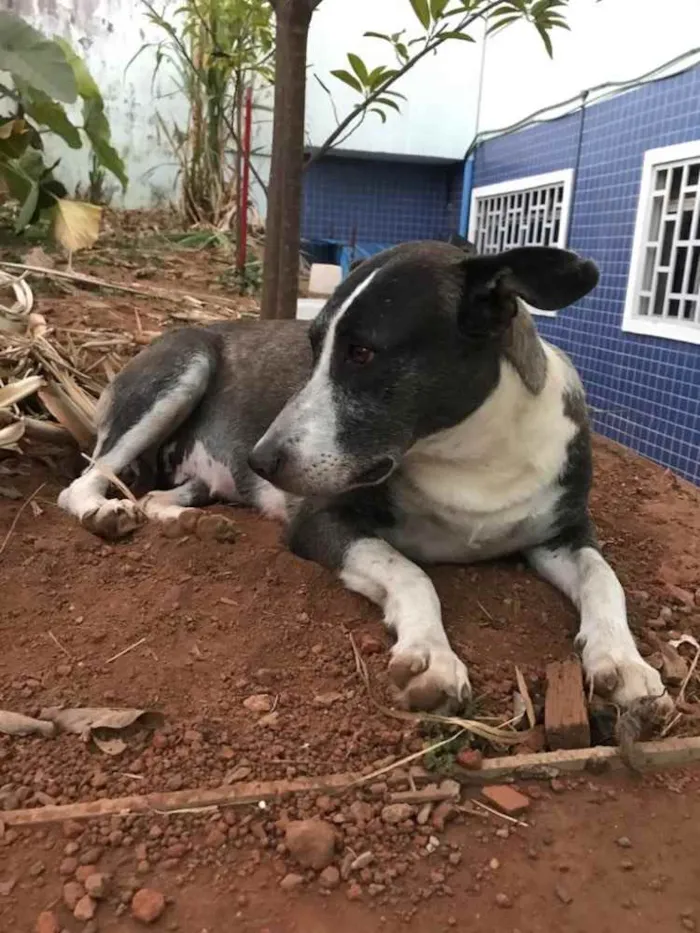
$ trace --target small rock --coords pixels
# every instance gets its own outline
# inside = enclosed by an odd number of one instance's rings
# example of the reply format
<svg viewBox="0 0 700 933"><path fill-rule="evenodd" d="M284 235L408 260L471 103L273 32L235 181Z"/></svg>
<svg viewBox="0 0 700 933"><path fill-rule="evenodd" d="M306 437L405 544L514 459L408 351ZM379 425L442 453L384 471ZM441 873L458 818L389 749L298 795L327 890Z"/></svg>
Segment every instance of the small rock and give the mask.
<svg viewBox="0 0 700 933"><path fill-rule="evenodd" d="M621 860L620 867L623 871L630 871L634 870L635 865L633 861L629 859Z"/></svg>
<svg viewBox="0 0 700 933"><path fill-rule="evenodd" d="M561 885L557 885L555 888L555 893L557 897L563 904L567 905L573 902L573 898L566 888Z"/></svg>
<svg viewBox="0 0 700 933"><path fill-rule="evenodd" d="M163 914L166 904L165 899L162 893L156 890L147 888L142 888L135 893L131 902L131 911L133 918L145 924L150 924L155 922Z"/></svg>
<svg viewBox="0 0 700 933"><path fill-rule="evenodd" d="M94 789L102 789L108 785L109 779L107 775L100 771L97 771L93 776L91 780L91 784Z"/></svg>
<svg viewBox="0 0 700 933"><path fill-rule="evenodd" d="M363 894L362 889L360 885L356 883L349 884L346 894L349 901L356 901L361 899Z"/></svg>
<svg viewBox="0 0 700 933"><path fill-rule="evenodd" d="M621 848L627 849L632 847L632 843L628 836L622 836L616 839L616 844Z"/></svg>
<svg viewBox="0 0 700 933"><path fill-rule="evenodd" d="M28 872L29 876L33 878L37 878L45 872L46 867L44 863L40 861L34 863L29 867Z"/></svg>
<svg viewBox="0 0 700 933"><path fill-rule="evenodd" d="M494 805L503 812L510 815L517 815L527 810L530 806L531 802L529 798L512 787L507 785L493 785L482 790L482 794L490 803Z"/></svg>
<svg viewBox="0 0 700 933"><path fill-rule="evenodd" d="M228 785L246 780L252 773L252 767L239 766L228 773L224 779L224 784Z"/></svg>
<svg viewBox="0 0 700 933"><path fill-rule="evenodd" d="M382 643L376 638L370 635L364 635L360 638L359 645L360 652L365 656L374 655L380 653L383 649Z"/></svg>
<svg viewBox="0 0 700 933"><path fill-rule="evenodd" d="M691 917L681 917L681 924L685 930L691 931L693 933L697 930L697 926L695 920Z"/></svg>
<svg viewBox="0 0 700 933"><path fill-rule="evenodd" d="M75 873L78 867L78 860L74 857L68 857L63 859L59 866L59 874L64 877L70 877Z"/></svg>
<svg viewBox="0 0 700 933"><path fill-rule="evenodd" d="M275 711L263 716L258 720L258 725L264 727L268 727L272 728L278 724L280 717L279 712Z"/></svg>
<svg viewBox="0 0 700 933"><path fill-rule="evenodd" d="M513 907L513 901L507 894L503 893L498 893L495 898L495 902L498 907L504 909L508 909Z"/></svg>
<svg viewBox="0 0 700 933"><path fill-rule="evenodd" d="M87 894L96 900L100 900L106 897L109 891L109 876L104 873L98 872L90 875L86 878L84 884Z"/></svg>
<svg viewBox="0 0 700 933"><path fill-rule="evenodd" d="M99 861L102 855L102 850L98 847L92 847L82 852L79 857L79 862L81 866L90 865L96 865Z"/></svg>
<svg viewBox="0 0 700 933"><path fill-rule="evenodd" d="M9 897L13 890L16 884L16 878L11 878L6 881L0 882L0 897Z"/></svg>
<svg viewBox="0 0 700 933"><path fill-rule="evenodd" d="M280 882L280 888L285 891L291 891L301 887L304 883L304 878L300 875L294 873L290 873L285 875Z"/></svg>
<svg viewBox="0 0 700 933"><path fill-rule="evenodd" d="M271 713L273 706L273 698L267 694L258 694L247 697L242 704L248 711L259 713Z"/></svg>
<svg viewBox="0 0 700 933"><path fill-rule="evenodd" d="M91 920L95 915L97 908L97 903L88 895L84 895L77 903L73 912L75 919L84 922Z"/></svg>
<svg viewBox="0 0 700 933"><path fill-rule="evenodd" d="M290 822L286 828L285 840L288 851L296 861L304 867L312 868L316 871L320 871L329 866L333 859L337 839L335 831L329 823L319 819L309 819Z"/></svg>
<svg viewBox="0 0 700 933"><path fill-rule="evenodd" d="M493 871L497 871L500 867L500 863L498 859L496 858L492 858L489 863L489 868Z"/></svg>
<svg viewBox="0 0 700 933"><path fill-rule="evenodd" d="M67 908L72 912L80 900L86 893L82 885L75 881L69 881L64 884L63 889L63 901Z"/></svg>
<svg viewBox="0 0 700 933"><path fill-rule="evenodd" d="M349 811L354 821L360 823L367 823L373 818L374 814L373 808L370 804L360 800L356 800L349 806Z"/></svg>
<svg viewBox="0 0 700 933"><path fill-rule="evenodd" d="M433 809L433 804L429 802L422 806L418 813L416 817L416 821L419 826L423 826L427 824Z"/></svg>
<svg viewBox="0 0 700 933"><path fill-rule="evenodd" d="M205 844L210 848L217 849L224 845L226 841L226 838L222 832L215 828L206 835Z"/></svg>
<svg viewBox="0 0 700 933"><path fill-rule="evenodd" d="M340 884L340 871L334 866L329 866L320 873L319 880L321 887L330 890L335 889Z"/></svg>
<svg viewBox="0 0 700 933"><path fill-rule="evenodd" d="M79 883L84 884L86 880L90 875L94 874L97 870L96 865L80 865L75 872L75 878Z"/></svg>
<svg viewBox="0 0 700 933"><path fill-rule="evenodd" d="M458 754L456 760L458 765L468 770L474 771L482 769L483 761L483 755L481 751L477 749L467 748L463 748Z"/></svg>
<svg viewBox="0 0 700 933"><path fill-rule="evenodd" d="M38 915L35 927L36 933L60 933L61 928L56 914L52 911L44 911Z"/></svg>
<svg viewBox="0 0 700 933"><path fill-rule="evenodd" d="M313 702L314 705L324 708L328 708L341 701L345 698L343 694L338 692L330 692L323 694L319 694L314 697Z"/></svg>
<svg viewBox="0 0 700 933"><path fill-rule="evenodd" d="M381 817L383 822L389 825L397 825L412 817L415 811L412 805L405 803L399 803L395 804L390 804L384 807L381 812Z"/></svg>

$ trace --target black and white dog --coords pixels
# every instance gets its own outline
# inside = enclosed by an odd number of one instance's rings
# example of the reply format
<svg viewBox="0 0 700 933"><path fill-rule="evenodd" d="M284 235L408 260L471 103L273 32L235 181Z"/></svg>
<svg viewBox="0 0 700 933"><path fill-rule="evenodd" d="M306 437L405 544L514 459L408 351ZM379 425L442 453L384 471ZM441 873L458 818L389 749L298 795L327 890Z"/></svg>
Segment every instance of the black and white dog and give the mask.
<svg viewBox="0 0 700 933"><path fill-rule="evenodd" d="M481 257L444 243L411 243L388 250L354 268L313 323L248 321L186 328L164 335L131 362L104 393L100 405L95 464L60 494L59 504L95 533L115 537L129 532L147 517L191 530L202 517L197 508L217 500L251 506L288 522L288 539L293 553L337 571L346 586L380 605L396 638L389 669L405 707L457 710L470 695L468 672L447 641L436 590L418 563L473 562L521 551L536 570L571 599L580 611L579 647L590 686L626 709L641 704L665 713L672 705L657 671L641 658L628 627L623 589L597 548L588 508L592 453L583 391L573 366L563 354L540 339L520 298L542 309L561 309L587 294L598 282L596 265L562 249L527 247ZM129 467L150 478L141 502L106 497L110 473L123 474Z"/></svg>

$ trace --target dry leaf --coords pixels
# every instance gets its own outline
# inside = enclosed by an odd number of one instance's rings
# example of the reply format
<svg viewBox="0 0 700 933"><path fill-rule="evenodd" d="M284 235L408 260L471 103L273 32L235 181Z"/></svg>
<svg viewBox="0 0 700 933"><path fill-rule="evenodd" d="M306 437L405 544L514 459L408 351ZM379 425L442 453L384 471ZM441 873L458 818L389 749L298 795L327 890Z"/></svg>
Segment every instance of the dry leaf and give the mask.
<svg viewBox="0 0 700 933"><path fill-rule="evenodd" d="M92 246L98 238L101 218L101 208L91 204L63 199L57 199L55 208L53 232L56 240L66 249L70 251L75 251Z"/></svg>
<svg viewBox="0 0 700 933"><path fill-rule="evenodd" d="M68 397L61 387L55 384L42 388L38 394L42 403L52 416L66 429L82 448L87 449L92 447L95 435L93 427L79 406Z"/></svg>
<svg viewBox="0 0 700 933"><path fill-rule="evenodd" d="M42 376L34 375L18 380L0 388L0 408L6 408L15 404L33 394L44 385L44 380Z"/></svg>
<svg viewBox="0 0 700 933"><path fill-rule="evenodd" d="M41 719L37 719L13 712L4 710L0 710L0 732L10 735L26 735L39 734L45 737L53 737L56 732L56 728L53 722Z"/></svg>
<svg viewBox="0 0 700 933"><path fill-rule="evenodd" d="M13 500L19 500L23 499L23 495L20 491L13 487L0 485L0 497L1 497Z"/></svg>
<svg viewBox="0 0 700 933"><path fill-rule="evenodd" d="M25 427L22 421L18 421L0 429L0 449L16 451L18 442L21 440L25 432Z"/></svg>
<svg viewBox="0 0 700 933"><path fill-rule="evenodd" d="M669 643L675 650L685 643L690 645L700 652L700 644L696 638L689 634L684 634L679 638L674 640L670 640Z"/></svg>
<svg viewBox="0 0 700 933"><path fill-rule="evenodd" d="M156 712L138 709L88 708L67 708L52 707L41 710L41 718L55 724L60 730L78 735L86 742L92 740L98 748L108 755L117 756L127 748L126 744L116 733L136 725L151 729L159 727L164 722L162 714Z"/></svg>
<svg viewBox="0 0 700 933"><path fill-rule="evenodd" d="M48 331L48 326L45 317L41 314L37 312L32 312L28 318L28 334L31 338L36 339L40 337L44 337Z"/></svg>

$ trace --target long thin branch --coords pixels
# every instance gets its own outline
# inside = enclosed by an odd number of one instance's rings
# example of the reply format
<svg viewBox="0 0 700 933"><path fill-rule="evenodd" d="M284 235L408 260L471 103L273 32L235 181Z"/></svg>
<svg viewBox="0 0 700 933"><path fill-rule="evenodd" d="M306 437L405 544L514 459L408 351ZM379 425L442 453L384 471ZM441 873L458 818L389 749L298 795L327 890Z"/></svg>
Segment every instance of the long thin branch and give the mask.
<svg viewBox="0 0 700 933"><path fill-rule="evenodd" d="M440 32L435 35L420 51L392 76L371 93L359 104L348 115L327 138L322 145L313 151L304 163L304 170L321 158L332 148L360 114L365 111L393 85L425 57L451 37ZM467 15L456 27L449 29L449 33L462 32L478 19L487 17L490 12L501 4L502 0L494 0L483 9Z"/></svg>

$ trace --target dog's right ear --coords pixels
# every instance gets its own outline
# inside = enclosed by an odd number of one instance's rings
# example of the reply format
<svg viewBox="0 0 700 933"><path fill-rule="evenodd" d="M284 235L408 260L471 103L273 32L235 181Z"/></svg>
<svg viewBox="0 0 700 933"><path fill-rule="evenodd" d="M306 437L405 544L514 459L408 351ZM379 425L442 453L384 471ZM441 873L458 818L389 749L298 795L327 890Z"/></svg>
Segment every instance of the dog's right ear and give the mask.
<svg viewBox="0 0 700 933"><path fill-rule="evenodd" d="M598 284L599 275L597 267L591 260L584 260L573 252L551 247L521 247L498 254L473 256L460 263L464 284L459 315L460 328L466 333L492 335L504 332L518 309L517 296L541 310L558 310L573 303L590 292Z"/></svg>

